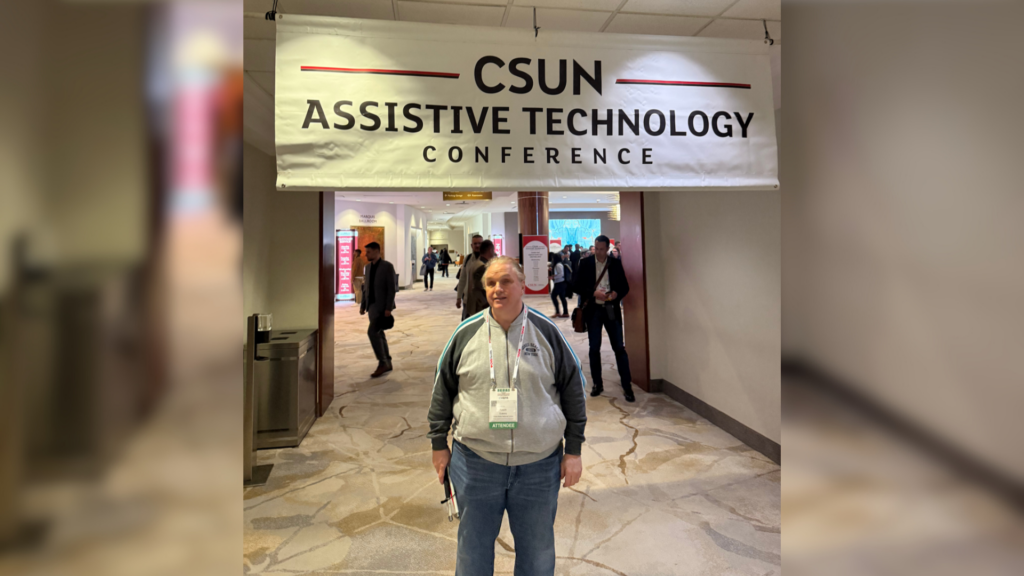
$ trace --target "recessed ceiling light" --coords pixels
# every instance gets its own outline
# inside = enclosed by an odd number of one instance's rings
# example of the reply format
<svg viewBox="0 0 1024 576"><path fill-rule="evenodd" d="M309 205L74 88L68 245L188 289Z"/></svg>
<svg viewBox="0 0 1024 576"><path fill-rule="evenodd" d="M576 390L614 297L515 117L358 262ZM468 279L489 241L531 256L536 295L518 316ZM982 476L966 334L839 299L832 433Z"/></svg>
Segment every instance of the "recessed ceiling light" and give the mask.
<svg viewBox="0 0 1024 576"><path fill-rule="evenodd" d="M596 202L601 202L601 200L599 199L597 199Z"/></svg>
<svg viewBox="0 0 1024 576"><path fill-rule="evenodd" d="M563 199L565 199L568 197L566 196L562 196Z"/></svg>
<svg viewBox="0 0 1024 576"><path fill-rule="evenodd" d="M450 206L452 204L448 203L450 204L446 204L446 206Z"/></svg>

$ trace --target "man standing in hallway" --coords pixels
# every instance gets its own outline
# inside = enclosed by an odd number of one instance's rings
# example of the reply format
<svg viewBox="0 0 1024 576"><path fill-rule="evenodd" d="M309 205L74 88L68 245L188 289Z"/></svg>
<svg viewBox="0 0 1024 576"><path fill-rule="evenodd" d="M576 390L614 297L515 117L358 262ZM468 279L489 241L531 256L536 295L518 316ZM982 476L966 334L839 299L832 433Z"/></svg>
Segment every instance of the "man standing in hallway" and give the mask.
<svg viewBox="0 0 1024 576"><path fill-rule="evenodd" d="M469 281L466 290L465 313L467 318L489 307L483 278L487 263L495 257L495 247L492 241L486 240L480 244L479 255L473 260L464 271L469 275Z"/></svg>
<svg viewBox="0 0 1024 576"><path fill-rule="evenodd" d="M466 255L461 266L459 273L459 282L457 288L457 298L456 307L461 309L464 300L466 299L466 287L468 284L468 276L467 272L470 267L470 263L479 258L480 247L484 238L480 235L474 235L472 238L472 254ZM466 319L470 314L463 308L462 319Z"/></svg>
<svg viewBox="0 0 1024 576"><path fill-rule="evenodd" d="M366 267L362 301L360 305L360 315L369 314L368 336L375 355L378 361L378 367L370 377L378 377L393 369L384 327L386 318L390 318L395 307L396 275L393 265L381 258L380 245L374 241L366 245L366 258L369 263Z"/></svg>
<svg viewBox="0 0 1024 576"><path fill-rule="evenodd" d="M631 375L627 353L624 348L621 300L628 294L629 288L621 261L609 257L610 239L602 234L595 239L594 255L581 260L574 282L574 292L578 293L585 302L582 313L588 329L590 366L593 383L591 396L599 396L603 391L603 382L601 370L601 355L602 327L606 330L616 358L616 362L625 398L629 402L636 401L631 386Z"/></svg>
<svg viewBox="0 0 1024 576"><path fill-rule="evenodd" d="M581 450L586 422L585 382L577 359L561 332L544 314L523 305L525 274L517 262L506 256L489 261L483 277L490 309L470 317L456 329L438 361L428 416L434 467L442 484L447 467L456 493L460 512L455 576L493 575L495 545L506 510L515 544L515 575L553 576L556 556L554 530L560 478L565 489L577 484L582 474ZM450 451L447 438L454 419L453 447Z"/></svg>
<svg viewBox="0 0 1024 576"><path fill-rule="evenodd" d="M424 291L432 290L433 284L435 267L438 265L438 258L434 253L432 247L428 247L427 255L425 254L422 261L424 265ZM428 285L428 278L429 280L429 288Z"/></svg>
<svg viewBox="0 0 1024 576"><path fill-rule="evenodd" d="M572 270L574 271L578 270L580 261L582 256L581 247L579 244L575 244L575 251L571 252L570 259Z"/></svg>

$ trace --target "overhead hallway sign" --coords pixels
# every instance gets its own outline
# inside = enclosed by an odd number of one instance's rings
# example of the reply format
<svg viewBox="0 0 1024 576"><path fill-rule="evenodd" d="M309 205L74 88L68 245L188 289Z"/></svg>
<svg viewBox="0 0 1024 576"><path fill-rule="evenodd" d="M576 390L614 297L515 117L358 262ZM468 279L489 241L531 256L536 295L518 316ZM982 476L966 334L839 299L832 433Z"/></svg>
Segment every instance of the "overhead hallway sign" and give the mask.
<svg viewBox="0 0 1024 576"><path fill-rule="evenodd" d="M768 49L760 42L696 38L558 32L492 28L285 15L277 21L276 86L276 143L279 189L316 190L330 189L555 190L641 190L704 187L777 187L777 155Z"/></svg>

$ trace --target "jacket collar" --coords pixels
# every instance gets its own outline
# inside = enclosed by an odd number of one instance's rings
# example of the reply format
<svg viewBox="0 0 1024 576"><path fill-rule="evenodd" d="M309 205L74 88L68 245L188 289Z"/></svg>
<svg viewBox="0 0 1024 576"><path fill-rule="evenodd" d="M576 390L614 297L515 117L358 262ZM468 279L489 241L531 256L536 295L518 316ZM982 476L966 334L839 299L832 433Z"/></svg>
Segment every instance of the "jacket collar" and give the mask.
<svg viewBox="0 0 1024 576"><path fill-rule="evenodd" d="M525 321L527 310L525 303L523 303L523 307L520 313L510 326L509 332L512 332L514 328L519 328L521 322ZM500 331L503 331L502 327L494 317L490 308L488 308L485 316L492 329L496 329Z"/></svg>

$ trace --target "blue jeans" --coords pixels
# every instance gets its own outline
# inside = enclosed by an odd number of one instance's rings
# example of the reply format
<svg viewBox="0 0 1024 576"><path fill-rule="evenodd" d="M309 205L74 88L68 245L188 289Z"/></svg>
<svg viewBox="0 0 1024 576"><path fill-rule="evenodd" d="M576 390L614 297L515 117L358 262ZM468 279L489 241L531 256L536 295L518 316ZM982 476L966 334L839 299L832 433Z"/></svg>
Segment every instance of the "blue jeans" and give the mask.
<svg viewBox="0 0 1024 576"><path fill-rule="evenodd" d="M561 299L563 313L568 314L566 294L567 283L565 282L554 283L550 296L555 308L555 314L559 315L559 303L557 298Z"/></svg>
<svg viewBox="0 0 1024 576"><path fill-rule="evenodd" d="M516 552L514 575L519 576L552 576L555 568L554 521L556 516L562 457L561 446L545 459L528 465L511 467L492 463L475 454L466 446L456 441L453 446L449 472L456 491L460 515L458 534L456 576L489 576L493 575L495 545L506 509Z"/></svg>

